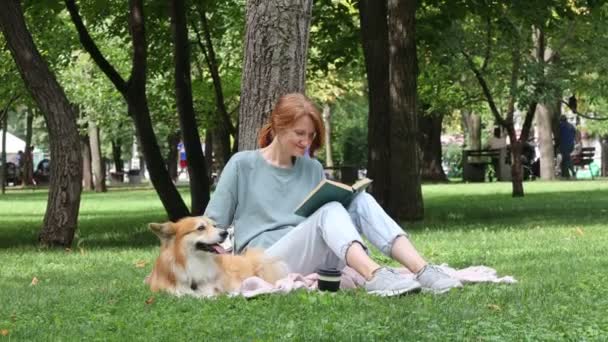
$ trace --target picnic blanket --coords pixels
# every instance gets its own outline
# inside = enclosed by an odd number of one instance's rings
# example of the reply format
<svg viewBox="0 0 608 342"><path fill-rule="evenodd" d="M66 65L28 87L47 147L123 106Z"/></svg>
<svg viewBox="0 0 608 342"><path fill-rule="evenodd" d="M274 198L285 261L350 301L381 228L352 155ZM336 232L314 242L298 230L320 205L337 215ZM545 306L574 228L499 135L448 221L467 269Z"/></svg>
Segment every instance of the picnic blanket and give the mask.
<svg viewBox="0 0 608 342"><path fill-rule="evenodd" d="M274 284L269 283L258 277L252 277L245 279L241 286L240 290L232 295L239 295L249 298L255 297L263 294L280 293L287 293L299 289L316 290L318 277L316 273L306 275L291 273L286 277L279 280ZM485 266L473 266L461 269L454 269L445 264L438 266L446 273L459 280L464 284L471 283L515 283L518 281L511 276L499 277L495 269ZM364 284L364 278L351 268L347 266L342 272L340 289L354 289ZM416 276L406 268L395 268L395 270L412 279Z"/></svg>

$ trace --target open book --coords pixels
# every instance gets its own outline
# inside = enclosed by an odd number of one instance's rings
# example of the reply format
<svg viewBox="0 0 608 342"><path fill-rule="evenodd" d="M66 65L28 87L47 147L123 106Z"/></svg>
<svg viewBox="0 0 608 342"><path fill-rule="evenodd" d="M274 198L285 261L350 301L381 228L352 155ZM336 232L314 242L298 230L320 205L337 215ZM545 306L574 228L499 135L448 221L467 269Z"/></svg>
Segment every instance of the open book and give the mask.
<svg viewBox="0 0 608 342"><path fill-rule="evenodd" d="M309 216L322 206L327 203L334 201L339 202L347 208L355 196L359 193L364 191L372 182L372 180L368 178L361 179L351 186L335 181L324 179L318 184L296 209L295 214L306 217Z"/></svg>

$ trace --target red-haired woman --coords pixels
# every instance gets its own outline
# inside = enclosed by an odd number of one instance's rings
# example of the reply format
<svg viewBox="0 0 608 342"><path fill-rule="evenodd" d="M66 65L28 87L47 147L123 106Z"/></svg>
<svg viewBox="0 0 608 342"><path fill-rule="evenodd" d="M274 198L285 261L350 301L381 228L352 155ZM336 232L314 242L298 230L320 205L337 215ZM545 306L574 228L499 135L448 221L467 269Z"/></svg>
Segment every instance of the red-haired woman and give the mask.
<svg viewBox="0 0 608 342"><path fill-rule="evenodd" d="M264 248L268 255L279 258L286 263L290 272L305 274L314 272L320 268L341 268L348 264L366 279L365 288L370 293L383 296L398 295L423 289L441 293L463 285L458 281L450 277L434 266L427 264L410 242L405 232L384 211L369 193L360 193L347 209L337 202L328 203L307 218L294 214L294 210L307 195L324 177L323 168L318 161L307 156L307 150L311 155L322 146L325 130L318 108L303 94L288 94L281 97L276 104L267 123L259 133L259 150L239 152L232 157L224 168L218 184L205 213L221 227L234 226L236 253L250 247ZM416 280L410 279L379 265L369 257L361 235L386 255L393 258L416 274Z"/></svg>

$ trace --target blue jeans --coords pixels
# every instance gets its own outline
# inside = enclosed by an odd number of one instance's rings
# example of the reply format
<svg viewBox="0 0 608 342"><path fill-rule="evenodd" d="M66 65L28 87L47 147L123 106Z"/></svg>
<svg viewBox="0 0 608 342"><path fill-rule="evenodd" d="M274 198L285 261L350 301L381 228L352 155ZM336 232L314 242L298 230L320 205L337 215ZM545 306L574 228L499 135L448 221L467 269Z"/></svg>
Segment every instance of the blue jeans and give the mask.
<svg viewBox="0 0 608 342"><path fill-rule="evenodd" d="M339 202L332 202L323 206L266 250L267 255L278 258L286 263L289 271L293 273L310 274L321 268L335 268L342 269L346 264L346 254L348 249L353 243L358 242L365 248L361 235L366 237L368 241L386 255L390 257L393 243L398 236L408 236L397 223L390 218L370 194L364 192L356 196L347 210Z"/></svg>

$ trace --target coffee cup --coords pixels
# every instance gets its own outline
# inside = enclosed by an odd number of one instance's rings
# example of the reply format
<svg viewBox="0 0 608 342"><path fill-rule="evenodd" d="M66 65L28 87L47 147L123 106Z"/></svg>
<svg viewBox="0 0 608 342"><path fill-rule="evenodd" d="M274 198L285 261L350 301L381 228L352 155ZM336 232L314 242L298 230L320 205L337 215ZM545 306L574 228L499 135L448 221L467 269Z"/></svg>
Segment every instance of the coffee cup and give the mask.
<svg viewBox="0 0 608 342"><path fill-rule="evenodd" d="M317 273L319 277L318 282L318 286L319 290L324 291L337 292L340 286L341 275L341 271L337 269L333 268L328 268L324 269L318 269Z"/></svg>

